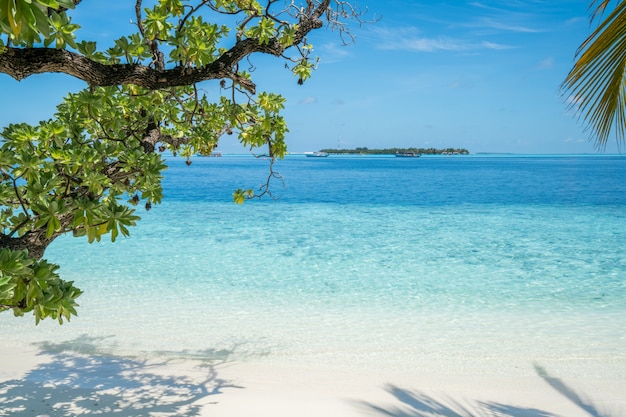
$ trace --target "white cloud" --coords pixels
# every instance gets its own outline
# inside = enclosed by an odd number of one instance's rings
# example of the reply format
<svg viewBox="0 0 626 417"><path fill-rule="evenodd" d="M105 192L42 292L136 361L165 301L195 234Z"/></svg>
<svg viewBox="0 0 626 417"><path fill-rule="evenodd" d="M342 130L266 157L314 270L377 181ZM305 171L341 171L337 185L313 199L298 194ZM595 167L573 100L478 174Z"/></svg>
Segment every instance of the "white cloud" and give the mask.
<svg viewBox="0 0 626 417"><path fill-rule="evenodd" d="M544 30L537 29L522 25L510 23L507 23L503 21L489 18L482 18L471 24L465 26L500 30L510 32L533 33L540 33Z"/></svg>
<svg viewBox="0 0 626 417"><path fill-rule="evenodd" d="M473 41L459 38L441 37L430 37L418 36L418 31L414 28L402 28L391 30L379 30L378 33L379 42L378 47L385 50L405 50L419 52L457 51L496 50L508 49L512 46L485 41Z"/></svg>
<svg viewBox="0 0 626 417"><path fill-rule="evenodd" d="M513 46L509 45L493 43L493 42L484 41L480 44L485 48L483 49L499 50L510 49L514 48Z"/></svg>
<svg viewBox="0 0 626 417"><path fill-rule="evenodd" d="M303 104L305 105L317 103L318 99L312 96L309 96L299 101L299 104Z"/></svg>
<svg viewBox="0 0 626 417"><path fill-rule="evenodd" d="M474 7L481 8L487 8L489 7L480 2L470 2L469 5Z"/></svg>
<svg viewBox="0 0 626 417"><path fill-rule="evenodd" d="M586 18L580 17L576 17L566 20L565 24L568 25L576 25L587 20Z"/></svg>
<svg viewBox="0 0 626 417"><path fill-rule="evenodd" d="M456 79L454 80L448 84L448 88L452 90L465 90L470 89L474 87L474 82L470 79Z"/></svg>
<svg viewBox="0 0 626 417"><path fill-rule="evenodd" d="M588 142L584 139L580 138L576 139L576 138L569 137L564 140L563 139L563 143L568 144L574 143L579 144Z"/></svg>
<svg viewBox="0 0 626 417"><path fill-rule="evenodd" d="M554 60L555 59L551 57L547 57L538 63L537 68L540 69L548 69L553 68L555 64Z"/></svg>
<svg viewBox="0 0 626 417"><path fill-rule="evenodd" d="M323 58L322 62L327 64L336 62L341 60L351 55L350 49L345 45L334 43L325 43L318 48L322 51L320 55L324 57Z"/></svg>
<svg viewBox="0 0 626 417"><path fill-rule="evenodd" d="M581 111L582 99L579 95L571 95L566 97L565 101L566 107L565 115L569 117L575 116L579 115Z"/></svg>
<svg viewBox="0 0 626 417"><path fill-rule="evenodd" d="M387 43L382 49L404 49L422 52L447 51L459 51L468 49L469 45L461 40L448 38L430 38L423 37L419 38L413 38L401 39L394 43L395 44Z"/></svg>

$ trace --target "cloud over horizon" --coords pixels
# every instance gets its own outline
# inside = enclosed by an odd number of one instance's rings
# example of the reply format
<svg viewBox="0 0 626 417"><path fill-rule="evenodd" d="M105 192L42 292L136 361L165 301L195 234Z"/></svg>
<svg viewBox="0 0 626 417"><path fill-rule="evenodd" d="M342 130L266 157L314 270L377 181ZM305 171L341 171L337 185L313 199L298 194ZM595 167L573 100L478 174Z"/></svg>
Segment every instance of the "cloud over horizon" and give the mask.
<svg viewBox="0 0 626 417"><path fill-rule="evenodd" d="M404 50L418 52L431 52L446 51L459 52L483 50L500 50L513 48L513 46L482 40L471 40L441 36L434 37L420 36L417 28L410 27L391 29L377 29L378 41L377 48L385 50Z"/></svg>

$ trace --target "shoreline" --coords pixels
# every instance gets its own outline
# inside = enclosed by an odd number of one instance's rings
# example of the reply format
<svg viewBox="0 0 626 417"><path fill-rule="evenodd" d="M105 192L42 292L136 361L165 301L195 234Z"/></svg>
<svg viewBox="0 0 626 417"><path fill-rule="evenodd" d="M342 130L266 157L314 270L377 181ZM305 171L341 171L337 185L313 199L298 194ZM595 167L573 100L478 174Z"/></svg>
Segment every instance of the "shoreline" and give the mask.
<svg viewBox="0 0 626 417"><path fill-rule="evenodd" d="M221 417L250 415L280 417L295 416L381 416L406 417L433 416L525 416L530 417L569 416L618 417L626 413L626 382L624 378L595 375L563 377L550 368L538 366L534 375L485 375L460 369L455 373L443 373L353 369L334 369L252 362L209 361L155 357L147 359L127 358L101 354L84 354L66 350L46 351L33 347L19 351L5 344L0 350L0 416L17 415L48 416L97 413L108 416L143 415L173 416L177 415Z"/></svg>

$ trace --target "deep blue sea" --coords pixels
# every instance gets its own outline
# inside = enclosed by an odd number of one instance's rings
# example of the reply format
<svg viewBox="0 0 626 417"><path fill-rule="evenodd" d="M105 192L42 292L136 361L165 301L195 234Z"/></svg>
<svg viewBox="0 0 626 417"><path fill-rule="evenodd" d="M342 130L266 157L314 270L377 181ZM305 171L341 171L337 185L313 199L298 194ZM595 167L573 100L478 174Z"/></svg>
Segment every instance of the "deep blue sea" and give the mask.
<svg viewBox="0 0 626 417"><path fill-rule="evenodd" d="M8 312L0 316L0 334L22 344L48 342L64 348L129 355L222 356L238 361L255 361L312 366L420 370L514 374L533 374L533 363L549 364L563 374L626 376L626 156L468 156L405 158L385 157L347 157L309 158L293 155L275 164L285 183L275 179L270 186L274 196L235 205L231 196L234 188L255 188L266 180L270 161L246 156L195 158L188 168L181 159L171 159L165 176L165 201L148 212L139 209L142 220L126 240L89 245L83 239L63 238L52 245L46 257L62 266L61 274L84 290L78 317L60 327L52 321L35 327L33 318L14 319Z"/></svg>

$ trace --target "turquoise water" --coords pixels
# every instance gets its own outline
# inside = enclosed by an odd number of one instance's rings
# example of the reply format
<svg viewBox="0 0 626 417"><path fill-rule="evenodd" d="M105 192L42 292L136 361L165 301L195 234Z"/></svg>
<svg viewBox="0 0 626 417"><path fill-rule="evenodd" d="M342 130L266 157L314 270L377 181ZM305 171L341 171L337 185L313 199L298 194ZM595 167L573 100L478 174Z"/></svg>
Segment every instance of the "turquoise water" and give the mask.
<svg viewBox="0 0 626 417"><path fill-rule="evenodd" d="M32 318L16 319L5 313L0 318L1 343L65 342L64 347L92 349L114 354L196 356L228 355L228 359L314 366L459 372L531 373L535 362L571 369L572 374L624 375L626 371L626 179L626 158L605 156L478 157L424 157L420 158L350 157L308 158L293 156L276 164L286 183L273 182L275 196L237 206L230 201L233 189L260 184L266 178L268 161L246 157L196 158L190 167L171 159L165 182L166 202L142 214L143 220L128 240L91 245L71 237L57 241L47 255L62 266L63 277L75 280L84 291L78 317L61 327L51 322L34 327Z"/></svg>

